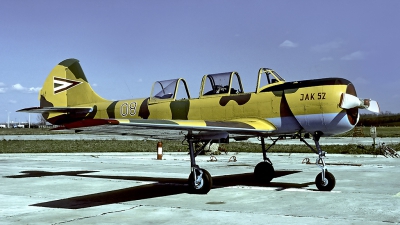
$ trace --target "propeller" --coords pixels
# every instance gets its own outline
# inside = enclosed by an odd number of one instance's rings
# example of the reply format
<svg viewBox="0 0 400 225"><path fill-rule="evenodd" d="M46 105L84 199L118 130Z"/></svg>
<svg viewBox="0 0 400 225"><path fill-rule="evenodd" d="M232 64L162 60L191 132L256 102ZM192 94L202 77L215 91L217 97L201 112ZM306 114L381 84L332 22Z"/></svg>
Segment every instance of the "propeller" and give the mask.
<svg viewBox="0 0 400 225"><path fill-rule="evenodd" d="M357 108L366 109L370 111L375 113L379 113L380 111L380 109L378 104L376 101L369 99L362 99L350 94L344 93L342 93L339 104L340 108L345 109Z"/></svg>

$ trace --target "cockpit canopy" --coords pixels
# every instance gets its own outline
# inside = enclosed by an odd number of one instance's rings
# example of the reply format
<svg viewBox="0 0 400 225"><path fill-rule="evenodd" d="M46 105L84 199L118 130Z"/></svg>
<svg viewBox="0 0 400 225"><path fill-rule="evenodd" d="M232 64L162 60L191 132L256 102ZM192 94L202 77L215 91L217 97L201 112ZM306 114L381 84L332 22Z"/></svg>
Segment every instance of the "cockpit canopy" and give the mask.
<svg viewBox="0 0 400 225"><path fill-rule="evenodd" d="M240 78L237 72L228 72L226 73L210 74L203 76L202 83L199 96L201 97L205 96L225 94L226 95L243 93L244 92Z"/></svg>
<svg viewBox="0 0 400 225"><path fill-rule="evenodd" d="M150 101L156 101L158 102L164 100L171 101L185 99L189 99L190 95L186 82L183 78L178 78L180 79L174 79L154 82L152 90L151 95Z"/></svg>
<svg viewBox="0 0 400 225"><path fill-rule="evenodd" d="M204 98L217 95L220 96L233 95L245 93L244 92L242 84L239 74L236 72L228 72L224 73L210 74L203 76L199 96L199 98ZM154 82L150 99L150 104L160 102L190 99L190 93L186 82L182 77L177 79L173 79ZM277 74L274 70L266 68L261 68L258 73L258 76L256 89L256 93L267 91L273 86L285 83L284 79Z"/></svg>
<svg viewBox="0 0 400 225"><path fill-rule="evenodd" d="M258 74L257 84L256 89L256 93L263 92L265 89L265 91L270 87L281 84L285 83L285 81L278 73L271 69L267 68L260 68ZM265 76L262 75L266 74L265 75Z"/></svg>

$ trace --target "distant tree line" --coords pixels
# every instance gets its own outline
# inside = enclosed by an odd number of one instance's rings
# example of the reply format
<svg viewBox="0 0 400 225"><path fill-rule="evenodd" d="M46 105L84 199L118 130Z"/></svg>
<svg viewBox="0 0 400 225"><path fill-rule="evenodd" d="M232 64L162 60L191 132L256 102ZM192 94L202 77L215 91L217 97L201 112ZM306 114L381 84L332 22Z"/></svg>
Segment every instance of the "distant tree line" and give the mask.
<svg viewBox="0 0 400 225"><path fill-rule="evenodd" d="M387 111L379 114L360 114L360 119L358 125L361 126L400 126L400 113L392 113Z"/></svg>

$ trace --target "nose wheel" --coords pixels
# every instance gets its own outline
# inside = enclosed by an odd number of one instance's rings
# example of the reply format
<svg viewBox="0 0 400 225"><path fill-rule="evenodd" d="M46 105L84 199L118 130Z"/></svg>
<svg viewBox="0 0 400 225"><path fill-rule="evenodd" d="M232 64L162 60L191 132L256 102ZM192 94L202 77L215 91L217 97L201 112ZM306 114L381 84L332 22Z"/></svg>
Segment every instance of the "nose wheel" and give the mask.
<svg viewBox="0 0 400 225"><path fill-rule="evenodd" d="M316 176L315 183L319 191L330 191L335 187L336 181L334 175L327 171L325 171L325 177L323 176L323 172L320 173Z"/></svg>

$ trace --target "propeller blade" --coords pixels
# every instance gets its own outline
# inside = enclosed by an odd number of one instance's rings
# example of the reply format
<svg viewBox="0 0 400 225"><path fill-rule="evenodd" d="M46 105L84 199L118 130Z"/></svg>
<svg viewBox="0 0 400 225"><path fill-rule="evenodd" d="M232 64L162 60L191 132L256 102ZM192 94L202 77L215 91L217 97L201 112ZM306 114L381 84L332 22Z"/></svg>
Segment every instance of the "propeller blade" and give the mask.
<svg viewBox="0 0 400 225"><path fill-rule="evenodd" d="M346 109L357 108L366 109L370 111L375 113L379 113L380 111L380 109L378 104L376 101L369 99L361 99L353 95L345 93L342 93L339 105L342 109Z"/></svg>
<svg viewBox="0 0 400 225"><path fill-rule="evenodd" d="M375 113L380 113L380 109L378 104L377 101L371 100L369 100L369 104L368 108L365 108L368 110Z"/></svg>
<svg viewBox="0 0 400 225"><path fill-rule="evenodd" d="M342 93L339 106L343 109L349 109L359 107L361 104L361 102L359 98L355 96L349 94L343 93Z"/></svg>

